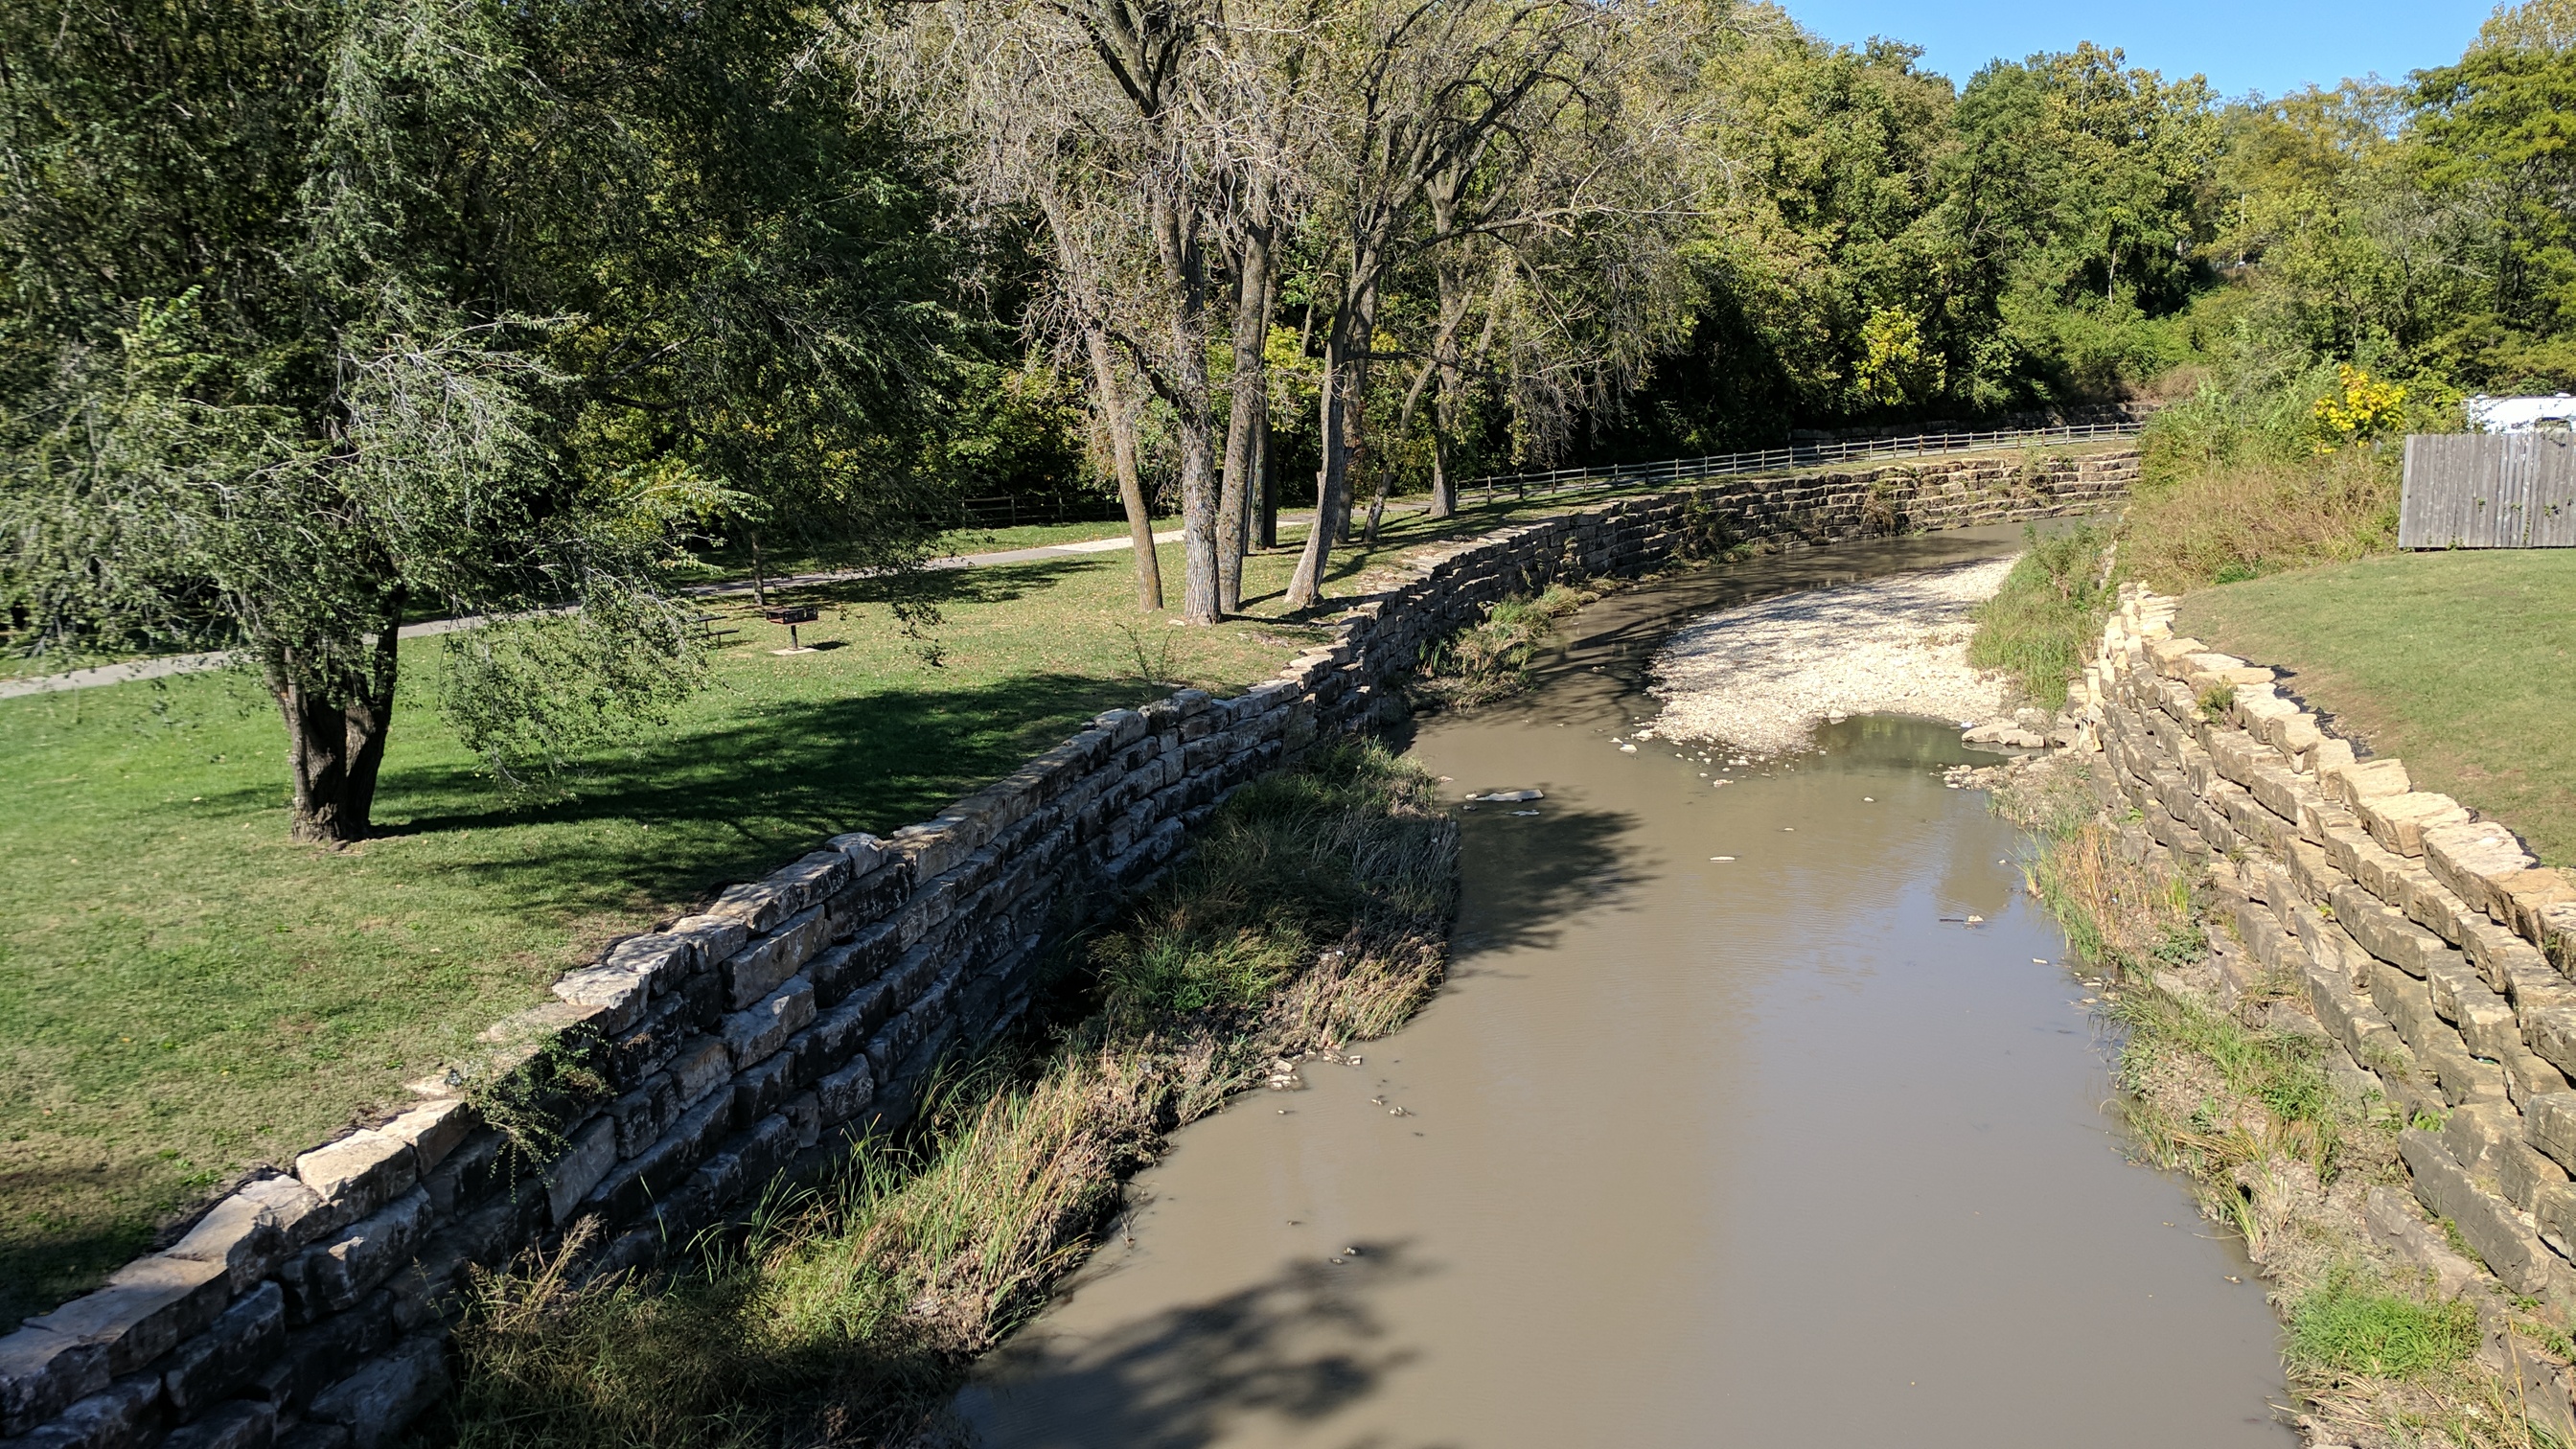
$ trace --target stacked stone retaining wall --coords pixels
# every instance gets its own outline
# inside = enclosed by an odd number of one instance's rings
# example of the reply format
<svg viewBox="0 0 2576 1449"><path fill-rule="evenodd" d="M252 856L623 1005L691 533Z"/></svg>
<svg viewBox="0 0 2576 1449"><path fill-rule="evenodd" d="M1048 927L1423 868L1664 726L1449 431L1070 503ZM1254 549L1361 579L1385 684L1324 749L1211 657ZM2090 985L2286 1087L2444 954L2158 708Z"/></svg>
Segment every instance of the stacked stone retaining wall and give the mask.
<svg viewBox="0 0 2576 1449"><path fill-rule="evenodd" d="M2102 757L2106 804L2132 808L2131 850L2161 849L2211 888L2234 929L2218 960L2229 991L2290 985L2330 1039L2334 1074L2382 1093L2410 1123L2398 1143L2417 1201L2444 1220L2513 1292L2544 1301L2563 1325L2576 1310L2576 981L2576 879L2539 865L2510 830L2412 782L2400 759L2363 759L2278 688L2272 671L2172 634L2173 600L2128 590L2080 689Z"/></svg>
<svg viewBox="0 0 2576 1449"><path fill-rule="evenodd" d="M1051 937L1100 914L1167 866L1231 791L1325 740L1402 714L1401 684L1428 645L1477 620L1491 603L1562 579L1635 576L1731 545L1793 546L2095 510L2124 497L2137 464L2133 451L2042 458L1975 456L1725 483L1608 502L1419 552L1339 616L1333 637L1234 699L1188 689L1138 710L1114 710L1003 780L890 837L845 834L763 879L730 887L698 913L627 939L553 986L554 1001L493 1026L479 1056L414 1085L416 1106L323 1145L226 1196L167 1249L129 1264L104 1286L0 1337L0 1432L12 1444L111 1449L160 1441L174 1449L368 1449L388 1442L448 1385L446 1338L470 1267L498 1267L589 1222L588 1272L642 1265L752 1201L777 1174L820 1165L860 1136L902 1128L941 1054L987 1041L1023 1013Z"/></svg>

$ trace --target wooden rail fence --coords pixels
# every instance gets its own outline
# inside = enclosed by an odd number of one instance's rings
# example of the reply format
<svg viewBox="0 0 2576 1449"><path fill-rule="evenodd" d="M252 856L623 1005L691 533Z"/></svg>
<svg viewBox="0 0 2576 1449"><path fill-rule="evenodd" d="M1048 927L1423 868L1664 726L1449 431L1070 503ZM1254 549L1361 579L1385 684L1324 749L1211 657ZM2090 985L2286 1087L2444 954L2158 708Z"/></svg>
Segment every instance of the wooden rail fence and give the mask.
<svg viewBox="0 0 2576 1449"><path fill-rule="evenodd" d="M2576 435L2553 430L2509 433L2411 435L2406 439L2399 533L2401 549L2576 547Z"/></svg>

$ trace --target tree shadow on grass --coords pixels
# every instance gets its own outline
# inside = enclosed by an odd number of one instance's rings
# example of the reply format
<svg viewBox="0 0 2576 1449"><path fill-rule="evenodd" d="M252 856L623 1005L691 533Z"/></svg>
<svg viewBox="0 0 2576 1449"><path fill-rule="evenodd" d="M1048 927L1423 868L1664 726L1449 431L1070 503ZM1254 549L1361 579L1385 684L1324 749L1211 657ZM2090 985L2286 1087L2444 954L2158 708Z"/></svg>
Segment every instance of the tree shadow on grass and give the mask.
<svg viewBox="0 0 2576 1449"><path fill-rule="evenodd" d="M836 700L772 704L722 725L604 754L586 763L559 798L514 807L494 795L488 781L466 764L389 769L379 797L380 840L443 842L446 856L502 909L619 910L640 898L674 903L702 898L726 882L754 877L846 830L884 831L923 819L1079 730L1099 711L1137 704L1164 691L1137 681L1043 672L976 687L931 683ZM466 840L477 831L492 835L488 845ZM602 833L601 824L647 827Z"/></svg>
<svg viewBox="0 0 2576 1449"><path fill-rule="evenodd" d="M173 1196L169 1173L151 1159L127 1154L122 1160L92 1166L35 1166L0 1172L0 1201L13 1209L0 1232L0 1335L14 1328L24 1316L42 1312L95 1284L103 1275L153 1247L152 1210L136 1213L130 1204L161 1204Z"/></svg>
<svg viewBox="0 0 2576 1449"><path fill-rule="evenodd" d="M1208 1301L1173 1307L1087 1340L1049 1339L1043 1321L1025 1339L1003 1348L957 1401L985 1449L1195 1449L1218 1441L1238 1422L1261 1419L1308 1427L1377 1392L1390 1375L1417 1360L1419 1350L1385 1343L1389 1331L1370 1307L1370 1296L1432 1273L1400 1244L1364 1246L1363 1256L1340 1265L1289 1263L1263 1281Z"/></svg>
<svg viewBox="0 0 2576 1449"><path fill-rule="evenodd" d="M938 607L1005 604L1057 587L1070 577L1102 568L1116 557L1104 555L956 568L922 570L906 574L880 574L822 582L774 585L769 591L773 600L846 605L928 605ZM757 613L747 595L725 600Z"/></svg>

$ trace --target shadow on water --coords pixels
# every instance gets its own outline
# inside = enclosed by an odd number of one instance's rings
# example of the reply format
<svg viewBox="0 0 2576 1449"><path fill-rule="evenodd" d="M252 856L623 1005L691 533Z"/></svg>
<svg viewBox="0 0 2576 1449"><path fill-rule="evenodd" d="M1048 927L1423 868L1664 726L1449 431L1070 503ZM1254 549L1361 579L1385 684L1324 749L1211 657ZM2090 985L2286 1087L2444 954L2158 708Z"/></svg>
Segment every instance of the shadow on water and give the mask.
<svg viewBox="0 0 2576 1449"><path fill-rule="evenodd" d="M1484 811L1465 816L1462 823L1496 904L1452 937L1452 958L1463 960L1477 954L1525 947L1544 948L1555 945L1566 920L1577 912L1615 903L1626 889L1648 880L1628 839L1637 821L1624 811L1554 811L1539 819L1525 821ZM1582 862L1582 869L1569 869L1569 862Z"/></svg>
<svg viewBox="0 0 2576 1449"><path fill-rule="evenodd" d="M1016 1449L1193 1449L1217 1442L1233 1421L1255 1416L1309 1426L1376 1392L1386 1378L1414 1362L1419 1352L1386 1346L1387 1330L1367 1304L1369 1296L1436 1273L1399 1243L1359 1244L1361 1256L1340 1265L1310 1262L1287 1265L1265 1280L1201 1303L1180 1306L1124 1326L1100 1339L1074 1343L1040 1337L1005 1349L999 1359L1012 1367L1007 1385L988 1379L967 1392L1000 1400L1028 1393L1071 1409L1013 1443ZM1371 1435L1349 1445L1395 1448L1393 1441ZM1089 1270L1095 1279L1118 1271L1111 1264Z"/></svg>

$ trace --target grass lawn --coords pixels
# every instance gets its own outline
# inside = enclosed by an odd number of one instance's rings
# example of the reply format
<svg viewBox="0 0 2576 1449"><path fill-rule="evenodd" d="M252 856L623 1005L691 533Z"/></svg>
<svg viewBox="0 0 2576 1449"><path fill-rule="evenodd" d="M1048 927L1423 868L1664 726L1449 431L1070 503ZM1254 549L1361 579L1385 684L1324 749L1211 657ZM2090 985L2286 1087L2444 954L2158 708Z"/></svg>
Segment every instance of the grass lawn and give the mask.
<svg viewBox="0 0 2576 1449"><path fill-rule="evenodd" d="M1276 620L1299 534L1284 549L1247 561L1247 618L1199 631L1136 613L1125 551L775 593L823 607L823 621L800 632L822 652L778 658L785 637L739 596L709 603L745 631L718 660L713 685L658 727L584 762L550 803L514 806L496 794L435 712L439 641L411 640L376 808L380 836L342 853L287 843L283 735L272 705L251 680L229 672L0 701L0 1332L88 1285L150 1244L157 1228L253 1164L284 1161L399 1091L615 934L647 928L846 829L884 830L924 818L1056 742L1099 710L1159 697L1177 680L1232 691L1267 676L1321 629ZM1326 592L1350 595L1354 576L1402 549L1600 500L1591 496L1472 507L1445 523L1393 512L1378 551L1336 550ZM936 669L892 626L888 589L924 588L943 610ZM1118 524L962 532L959 552L1118 534ZM1168 598L1182 589L1178 545L1159 551Z"/></svg>
<svg viewBox="0 0 2576 1449"><path fill-rule="evenodd" d="M2186 594L2176 628L2231 653L2293 672L2286 686L2380 754L2402 757L2418 787L2447 793L2518 831L2548 865L2576 865L2576 628L2576 550L2440 552L2385 557L2282 574Z"/></svg>

